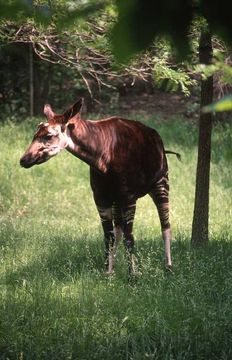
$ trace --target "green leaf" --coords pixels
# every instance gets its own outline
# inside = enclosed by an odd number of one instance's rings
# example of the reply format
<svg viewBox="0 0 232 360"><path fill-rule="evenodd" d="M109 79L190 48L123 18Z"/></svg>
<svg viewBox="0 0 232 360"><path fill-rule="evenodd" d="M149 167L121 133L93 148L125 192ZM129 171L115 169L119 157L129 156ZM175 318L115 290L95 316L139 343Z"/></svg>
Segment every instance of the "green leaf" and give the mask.
<svg viewBox="0 0 232 360"><path fill-rule="evenodd" d="M45 4L43 5L34 4L32 0L13 0L8 2L0 0L0 21L8 20L21 23L30 19L34 19L36 23L46 25L48 25L51 20L51 10L49 6Z"/></svg>
<svg viewBox="0 0 232 360"><path fill-rule="evenodd" d="M58 29L61 30L64 28L66 28L75 24L75 20L78 19L78 20L83 19L85 20L89 15L93 15L96 12L102 9L106 6L106 3L102 1L97 1L99 2L91 2L73 9L69 10L66 11L65 15L58 17L56 24Z"/></svg>
<svg viewBox="0 0 232 360"><path fill-rule="evenodd" d="M32 13L32 5L27 2L23 0L13 0L9 2L3 1L5 0L0 0L0 19L15 20L17 20L19 16L24 17L30 16Z"/></svg>
<svg viewBox="0 0 232 360"><path fill-rule="evenodd" d="M203 107L202 110L202 112L206 113L210 112L214 112L231 111L232 109L232 95L227 95L218 101Z"/></svg>
<svg viewBox="0 0 232 360"><path fill-rule="evenodd" d="M113 51L118 61L123 62L127 62L136 54L149 48L152 44L155 38L160 35L165 36L170 39L173 44L175 44L177 54L180 58L184 58L190 50L189 43L188 32L192 19L192 10L187 1L181 0L164 0L160 1L142 0L118 0L116 4L118 8L118 20L113 29L112 34L112 43Z"/></svg>

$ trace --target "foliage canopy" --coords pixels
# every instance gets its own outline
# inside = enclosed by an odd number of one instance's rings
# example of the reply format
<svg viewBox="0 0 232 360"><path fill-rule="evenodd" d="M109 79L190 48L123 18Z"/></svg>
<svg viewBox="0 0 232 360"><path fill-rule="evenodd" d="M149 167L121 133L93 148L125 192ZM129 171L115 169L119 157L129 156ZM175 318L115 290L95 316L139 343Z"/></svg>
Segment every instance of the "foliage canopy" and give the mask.
<svg viewBox="0 0 232 360"><path fill-rule="evenodd" d="M232 30L231 26L232 18L229 1L225 0L218 1L202 0L165 0L161 1L139 0L119 0L115 1L109 0L90 0L68 1L58 0L54 1L50 0L45 1L41 0L34 1L30 0L12 0L7 2L0 0L1 13L0 18L20 22L33 18L35 22L47 25L53 22L58 29L63 29L76 24L76 20L85 19L89 15L94 15L98 11L102 9L107 9L110 13L115 15L115 22L112 32L112 42L115 55L121 61L127 61L132 55L149 47L157 36L165 36L174 44L179 56L186 57L191 51L189 32L193 22L197 18L205 18L208 24L211 32L215 34L219 34L222 39L231 45L232 34Z"/></svg>
<svg viewBox="0 0 232 360"><path fill-rule="evenodd" d="M39 57L53 64L60 64L74 70L90 93L91 97L95 97L93 86L99 90L103 85L115 90L118 84L129 76L131 85L139 78L145 80L153 77L156 86L173 91L180 90L186 94L190 94L189 88L196 83L199 72L207 77L216 71L222 82L230 83L231 75L230 65L223 64L223 59L217 59L217 63L207 66L202 66L193 71L183 59L193 61L193 54L197 52L197 43L193 41L199 34L199 29L209 26L210 31L221 36L227 43L231 43L231 13L225 0L221 2L205 0L179 0L156 2L145 0L101 0L81 0L75 1L53 0L11 0L7 2L0 0L0 40L1 44L17 43L32 44L35 52ZM194 29L193 23L197 24Z"/></svg>

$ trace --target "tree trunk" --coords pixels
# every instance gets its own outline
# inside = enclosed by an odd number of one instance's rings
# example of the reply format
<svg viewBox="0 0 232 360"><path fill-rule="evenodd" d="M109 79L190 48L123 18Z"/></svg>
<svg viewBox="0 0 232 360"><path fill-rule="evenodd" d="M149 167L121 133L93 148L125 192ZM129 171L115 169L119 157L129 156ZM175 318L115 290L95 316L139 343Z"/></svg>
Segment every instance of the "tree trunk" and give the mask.
<svg viewBox="0 0 232 360"><path fill-rule="evenodd" d="M34 66L33 57L33 49L32 44L29 44L29 98L30 110L29 112L31 117L34 116L34 71L33 64Z"/></svg>
<svg viewBox="0 0 232 360"><path fill-rule="evenodd" d="M209 204L209 190L210 170L211 148L212 118L212 113L203 114L201 111L199 121L199 131L198 152L198 156L196 180L195 199L192 229L192 236L191 241L192 245L202 245L207 244L209 239L208 234ZM202 32L200 37L199 48L199 62L202 64L210 64L212 61L212 35L208 32ZM201 81L201 108L213 101L213 76Z"/></svg>

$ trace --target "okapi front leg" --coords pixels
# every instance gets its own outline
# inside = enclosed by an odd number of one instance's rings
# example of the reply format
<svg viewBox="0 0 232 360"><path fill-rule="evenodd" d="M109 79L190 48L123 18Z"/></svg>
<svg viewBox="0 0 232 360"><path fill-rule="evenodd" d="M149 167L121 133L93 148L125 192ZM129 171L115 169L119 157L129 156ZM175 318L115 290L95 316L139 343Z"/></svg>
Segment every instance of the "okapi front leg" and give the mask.
<svg viewBox="0 0 232 360"><path fill-rule="evenodd" d="M120 241L122 236L123 226L123 221L122 210L121 206L117 203L114 203L112 207L113 222L114 226L115 245L115 251Z"/></svg>
<svg viewBox="0 0 232 360"><path fill-rule="evenodd" d="M116 250L116 245L114 232L112 218L112 208L103 208L97 207L100 217L102 224L104 234L105 250L105 258L106 272L109 276L110 275L114 272L115 256Z"/></svg>
<svg viewBox="0 0 232 360"><path fill-rule="evenodd" d="M164 241L165 255L165 265L167 269L171 269L172 265L171 254L171 229L169 221L169 189L168 174L164 175L159 181L158 180L150 193L150 195L155 203L157 208L161 225L162 235Z"/></svg>
<svg viewBox="0 0 232 360"><path fill-rule="evenodd" d="M136 203L126 206L128 207L123 208L123 224L124 244L127 252L128 260L128 265L129 275L135 275L136 273L135 262L134 253L133 255L134 247L133 224L136 208Z"/></svg>

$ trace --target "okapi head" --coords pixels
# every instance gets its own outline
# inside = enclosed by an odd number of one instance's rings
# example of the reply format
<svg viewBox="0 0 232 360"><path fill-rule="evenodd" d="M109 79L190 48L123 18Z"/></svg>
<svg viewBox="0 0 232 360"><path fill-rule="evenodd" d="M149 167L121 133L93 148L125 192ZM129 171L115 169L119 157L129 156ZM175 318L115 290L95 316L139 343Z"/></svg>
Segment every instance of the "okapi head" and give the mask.
<svg viewBox="0 0 232 360"><path fill-rule="evenodd" d="M25 168L29 168L35 165L43 163L47 161L52 157L56 155L68 146L68 137L66 132L68 124L73 120L77 120L80 116L83 104L83 100L82 98L77 102L70 108L62 114L58 114L54 113L50 105L46 104L44 107L44 113L47 119L47 122L39 124L36 132L34 135L32 142L20 160L20 165Z"/></svg>

